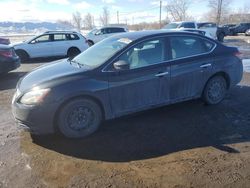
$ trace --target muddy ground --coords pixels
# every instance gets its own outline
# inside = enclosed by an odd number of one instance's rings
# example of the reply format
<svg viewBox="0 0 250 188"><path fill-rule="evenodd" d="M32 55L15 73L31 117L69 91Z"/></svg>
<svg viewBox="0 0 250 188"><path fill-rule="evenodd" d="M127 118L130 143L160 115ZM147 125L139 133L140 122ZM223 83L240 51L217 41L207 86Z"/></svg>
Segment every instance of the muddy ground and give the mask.
<svg viewBox="0 0 250 188"><path fill-rule="evenodd" d="M105 122L97 133L85 139L75 140L64 139L57 136L33 136L16 126L11 113L11 100L16 83L21 76L36 67L45 63L44 60L22 64L21 68L0 78L0 188L5 187L13 188L18 187L117 187L173 187L177 188L186 187L249 187L250 183L250 74L245 73L242 82L228 93L227 97L221 104L214 106L206 106L199 100L182 103L152 110L110 121ZM226 41L231 44L236 41Z"/></svg>

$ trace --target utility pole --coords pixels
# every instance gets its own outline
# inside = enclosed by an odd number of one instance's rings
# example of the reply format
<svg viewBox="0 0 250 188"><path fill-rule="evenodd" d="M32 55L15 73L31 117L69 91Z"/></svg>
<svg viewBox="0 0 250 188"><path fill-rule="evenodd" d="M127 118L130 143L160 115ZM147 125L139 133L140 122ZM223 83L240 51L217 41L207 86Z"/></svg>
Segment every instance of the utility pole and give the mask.
<svg viewBox="0 0 250 188"><path fill-rule="evenodd" d="M119 11L117 11L117 22L119 25Z"/></svg>
<svg viewBox="0 0 250 188"><path fill-rule="evenodd" d="M162 1L160 0L160 11L159 22L160 30L161 28L161 21L162 7Z"/></svg>
<svg viewBox="0 0 250 188"><path fill-rule="evenodd" d="M222 6L223 0L218 0L218 7L217 14L217 18L216 22L217 20L217 25L219 25L221 20L222 8Z"/></svg>

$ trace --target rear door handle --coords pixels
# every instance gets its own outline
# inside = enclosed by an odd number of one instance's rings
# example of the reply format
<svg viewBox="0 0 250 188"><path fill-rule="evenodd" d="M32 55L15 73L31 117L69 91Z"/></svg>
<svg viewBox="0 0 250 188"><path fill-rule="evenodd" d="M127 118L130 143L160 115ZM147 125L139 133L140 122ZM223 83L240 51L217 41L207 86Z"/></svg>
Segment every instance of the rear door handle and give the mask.
<svg viewBox="0 0 250 188"><path fill-rule="evenodd" d="M169 72L161 72L155 75L157 77L162 77L169 74Z"/></svg>
<svg viewBox="0 0 250 188"><path fill-rule="evenodd" d="M212 64L208 63L209 64L204 64L199 67L201 68L206 68L212 66Z"/></svg>

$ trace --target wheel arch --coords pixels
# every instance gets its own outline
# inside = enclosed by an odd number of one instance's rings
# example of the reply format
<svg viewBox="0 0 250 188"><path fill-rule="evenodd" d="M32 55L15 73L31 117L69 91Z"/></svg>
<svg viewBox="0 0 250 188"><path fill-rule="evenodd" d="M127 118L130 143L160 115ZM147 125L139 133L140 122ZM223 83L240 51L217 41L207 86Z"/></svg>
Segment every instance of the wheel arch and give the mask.
<svg viewBox="0 0 250 188"><path fill-rule="evenodd" d="M31 57L27 51L28 50L22 49L15 49L16 54L17 52L21 52L27 54L28 58L30 58Z"/></svg>
<svg viewBox="0 0 250 188"><path fill-rule="evenodd" d="M225 72L223 71L219 71L221 72L218 72L209 77L209 79L207 79L205 86L203 88L202 93L203 93L209 81L210 80L216 76L221 76L226 80L227 88L228 90L230 88L231 82L229 75Z"/></svg>
<svg viewBox="0 0 250 188"><path fill-rule="evenodd" d="M70 50L75 49L79 50L81 53L81 51L78 47L74 46L72 46L68 48L67 53L68 54Z"/></svg>
<svg viewBox="0 0 250 188"><path fill-rule="evenodd" d="M105 110L103 105L101 101L96 97L90 96L91 95L87 95L83 94L85 95L80 95L72 96L68 98L61 104L59 106L56 111L53 121L54 126L54 130L57 132L58 131L58 127L57 122L58 116L62 108L68 103L73 100L78 99L85 99L92 100L94 102L100 107L102 115L102 120L105 120Z"/></svg>

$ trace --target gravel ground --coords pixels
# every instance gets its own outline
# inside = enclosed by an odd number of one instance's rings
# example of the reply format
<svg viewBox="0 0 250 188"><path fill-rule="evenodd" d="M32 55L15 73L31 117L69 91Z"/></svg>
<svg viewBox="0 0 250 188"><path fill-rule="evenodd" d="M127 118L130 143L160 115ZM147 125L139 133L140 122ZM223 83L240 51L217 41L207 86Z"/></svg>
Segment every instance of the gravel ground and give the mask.
<svg viewBox="0 0 250 188"><path fill-rule="evenodd" d="M11 100L16 83L20 77L34 68L45 63L37 61L29 64L24 64L18 69L0 78L0 187L38 187L122 187L173 187L177 188L188 187L249 187L250 179L250 74L245 72L242 82L228 93L227 97L221 104L214 106L205 106L200 100L190 101L148 111L114 120L105 122L97 133L85 139L77 140L69 140L54 136L32 136L27 132L17 127L11 114ZM237 42L225 41L229 45Z"/></svg>

